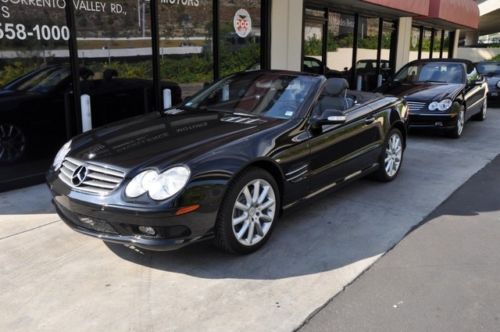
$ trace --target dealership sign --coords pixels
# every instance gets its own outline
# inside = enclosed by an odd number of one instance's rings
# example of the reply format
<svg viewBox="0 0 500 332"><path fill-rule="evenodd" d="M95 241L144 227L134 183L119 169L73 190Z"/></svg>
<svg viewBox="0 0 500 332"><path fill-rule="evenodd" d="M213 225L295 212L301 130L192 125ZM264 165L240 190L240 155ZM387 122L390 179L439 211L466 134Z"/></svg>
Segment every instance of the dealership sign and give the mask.
<svg viewBox="0 0 500 332"><path fill-rule="evenodd" d="M252 22L251 17L247 10L243 9L239 9L235 14L233 22L235 31L238 36L242 38L246 38L251 32L252 28Z"/></svg>

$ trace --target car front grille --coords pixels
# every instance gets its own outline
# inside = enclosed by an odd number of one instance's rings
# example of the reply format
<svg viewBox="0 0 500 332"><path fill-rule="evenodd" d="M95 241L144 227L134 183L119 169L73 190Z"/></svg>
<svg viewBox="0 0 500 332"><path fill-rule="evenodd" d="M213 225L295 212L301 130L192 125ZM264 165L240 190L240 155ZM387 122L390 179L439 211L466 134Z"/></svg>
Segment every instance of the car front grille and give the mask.
<svg viewBox="0 0 500 332"><path fill-rule="evenodd" d="M100 195L108 195L121 184L125 176L124 172L92 163L84 162L73 158L67 157L64 161L60 169L59 178L67 185L77 190L82 192ZM84 180L76 186L73 180L75 176L75 171L80 167L85 167L87 171Z"/></svg>
<svg viewBox="0 0 500 332"><path fill-rule="evenodd" d="M427 104L423 102L421 102L407 101L407 102L410 112L420 112L427 109Z"/></svg>

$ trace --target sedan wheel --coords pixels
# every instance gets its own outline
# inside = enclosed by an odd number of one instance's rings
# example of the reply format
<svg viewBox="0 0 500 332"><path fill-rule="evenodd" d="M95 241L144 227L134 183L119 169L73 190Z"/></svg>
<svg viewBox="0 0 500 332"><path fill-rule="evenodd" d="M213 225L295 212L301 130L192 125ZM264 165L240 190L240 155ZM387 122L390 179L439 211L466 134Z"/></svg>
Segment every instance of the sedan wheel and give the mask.
<svg viewBox="0 0 500 332"><path fill-rule="evenodd" d="M458 114L457 115L457 120L455 126L448 134L450 137L455 138L460 138L462 135L465 125L465 110L463 106L462 106Z"/></svg>
<svg viewBox="0 0 500 332"><path fill-rule="evenodd" d="M278 188L275 180L270 174L261 169L253 168L239 176L234 182L233 185L229 188L220 211L216 227L216 245L226 251L237 253L249 253L254 251L261 247L268 239L277 218L280 204Z"/></svg>
<svg viewBox="0 0 500 332"><path fill-rule="evenodd" d="M392 129L389 133L387 137L385 148L380 158L379 162L380 166L378 170L374 175L377 180L385 182L391 181L396 178L400 170L403 159L404 146L403 143L403 137L401 133L398 129Z"/></svg>
<svg viewBox="0 0 500 332"><path fill-rule="evenodd" d="M13 163L17 161L23 157L26 149L26 137L22 130L18 127L12 124L0 124L0 163Z"/></svg>

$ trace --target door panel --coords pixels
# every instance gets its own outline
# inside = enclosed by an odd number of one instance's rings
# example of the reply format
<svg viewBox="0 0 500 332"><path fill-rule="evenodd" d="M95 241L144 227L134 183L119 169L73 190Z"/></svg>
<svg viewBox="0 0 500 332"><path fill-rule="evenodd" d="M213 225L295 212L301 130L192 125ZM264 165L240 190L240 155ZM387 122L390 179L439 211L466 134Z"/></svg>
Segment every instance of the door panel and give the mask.
<svg viewBox="0 0 500 332"><path fill-rule="evenodd" d="M323 133L315 136L310 139L311 156L311 191L318 190L333 182L341 181L356 172L370 167L376 162L379 155L382 139L382 129L384 122L384 117L382 112L374 113L371 108L365 106L351 111L347 113L348 120L346 124L331 126L324 126Z"/></svg>

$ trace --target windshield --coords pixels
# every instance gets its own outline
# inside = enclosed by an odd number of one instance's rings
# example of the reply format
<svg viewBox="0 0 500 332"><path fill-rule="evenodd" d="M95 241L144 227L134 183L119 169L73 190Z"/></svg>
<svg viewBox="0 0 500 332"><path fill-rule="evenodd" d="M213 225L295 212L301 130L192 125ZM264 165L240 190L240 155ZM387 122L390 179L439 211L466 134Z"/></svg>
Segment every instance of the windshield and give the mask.
<svg viewBox="0 0 500 332"><path fill-rule="evenodd" d="M394 81L405 83L463 83L465 79L464 65L460 63L422 62L418 63L408 64L398 73L394 79Z"/></svg>
<svg viewBox="0 0 500 332"><path fill-rule="evenodd" d="M234 75L222 80L206 90L197 95L183 105L187 109L199 109L211 111L226 112L251 116L263 116L273 118L289 119L298 113L304 101L311 92L318 78L312 77L278 73L258 72L249 72L247 73Z"/></svg>
<svg viewBox="0 0 500 332"><path fill-rule="evenodd" d="M13 90L18 91L28 91L42 93L47 93L59 84L70 76L70 72L69 68L65 67L57 67L55 68L48 68L47 70L43 70L31 77L30 77L16 85Z"/></svg>
<svg viewBox="0 0 500 332"><path fill-rule="evenodd" d="M494 74L500 74L500 63L478 63L477 68L478 72L483 75Z"/></svg>

